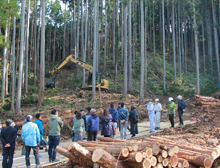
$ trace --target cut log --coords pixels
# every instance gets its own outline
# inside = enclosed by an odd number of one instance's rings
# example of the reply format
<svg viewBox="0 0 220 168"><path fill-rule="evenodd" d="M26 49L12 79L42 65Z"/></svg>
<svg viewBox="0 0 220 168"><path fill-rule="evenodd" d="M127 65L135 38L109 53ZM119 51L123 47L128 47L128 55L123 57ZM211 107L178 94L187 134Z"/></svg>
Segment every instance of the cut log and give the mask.
<svg viewBox="0 0 220 168"><path fill-rule="evenodd" d="M162 162L162 165L165 167L167 167L169 163L169 160L168 159L164 159Z"/></svg>
<svg viewBox="0 0 220 168"><path fill-rule="evenodd" d="M98 149L94 151L92 157L92 161L100 165L101 167L106 168L127 168L128 166L121 162L118 162L116 158L104 150L102 149Z"/></svg>
<svg viewBox="0 0 220 168"><path fill-rule="evenodd" d="M130 153L128 157L123 160L125 161L138 163L142 162L143 158L143 156L141 152L133 152L131 153Z"/></svg>
<svg viewBox="0 0 220 168"><path fill-rule="evenodd" d="M187 160L180 158L179 159L179 163L182 163L182 165L184 168L188 168L189 166L189 162Z"/></svg>
<svg viewBox="0 0 220 168"><path fill-rule="evenodd" d="M156 166L157 164L157 158L154 156L153 156L150 158L151 162L151 166Z"/></svg>
<svg viewBox="0 0 220 168"><path fill-rule="evenodd" d="M143 168L150 168L151 166L151 160L149 158L145 158L143 162Z"/></svg>
<svg viewBox="0 0 220 168"><path fill-rule="evenodd" d="M164 150L167 150L167 148L168 150L167 145L160 144L160 148Z"/></svg>
<svg viewBox="0 0 220 168"><path fill-rule="evenodd" d="M160 150L160 148L158 144L154 143L152 148L153 154L154 156L155 154L155 156L159 154Z"/></svg>
<svg viewBox="0 0 220 168"><path fill-rule="evenodd" d="M142 152L143 158L143 159L147 158L147 153L146 152Z"/></svg>
<svg viewBox="0 0 220 168"><path fill-rule="evenodd" d="M185 159L189 161L189 163L193 164L197 166L208 168L211 167L214 161L213 158L209 157L211 156L205 155L195 155L180 151L177 154L178 157Z"/></svg>
<svg viewBox="0 0 220 168"><path fill-rule="evenodd" d="M175 147L170 147L168 150L168 154L171 158L174 154L175 155L176 152L175 149L176 151Z"/></svg>
<svg viewBox="0 0 220 168"><path fill-rule="evenodd" d="M77 156L73 154L67 150L59 146L57 146L55 150L56 152L68 158L76 163L78 163L84 166L86 166L93 167L93 163L89 162L88 162L85 160L81 159Z"/></svg>
<svg viewBox="0 0 220 168"><path fill-rule="evenodd" d="M153 153L152 148L147 148L146 150L147 158L151 158L153 155Z"/></svg>
<svg viewBox="0 0 220 168"><path fill-rule="evenodd" d="M163 159L164 158L160 155L158 155L157 158L158 163L162 163Z"/></svg>
<svg viewBox="0 0 220 168"><path fill-rule="evenodd" d="M116 139L112 138L108 138L99 136L99 137L96 138L100 141L111 142L126 142L126 140Z"/></svg>
<svg viewBox="0 0 220 168"><path fill-rule="evenodd" d="M160 153L163 158L167 158L168 156L168 152L165 150L161 150Z"/></svg>
<svg viewBox="0 0 220 168"><path fill-rule="evenodd" d="M162 163L158 163L156 167L157 168L163 168L163 167Z"/></svg>
<svg viewBox="0 0 220 168"><path fill-rule="evenodd" d="M183 168L182 163L179 162L177 166L178 168L182 168L182 166Z"/></svg>
<svg viewBox="0 0 220 168"><path fill-rule="evenodd" d="M175 153L170 159L170 163L172 167L176 167L178 164L178 157Z"/></svg>
<svg viewBox="0 0 220 168"><path fill-rule="evenodd" d="M123 147L119 148L104 148L103 146L103 149L112 155L116 157L120 156L123 157L128 157L129 153L129 150L128 149ZM98 148L96 147L86 147L86 149L92 153Z"/></svg>

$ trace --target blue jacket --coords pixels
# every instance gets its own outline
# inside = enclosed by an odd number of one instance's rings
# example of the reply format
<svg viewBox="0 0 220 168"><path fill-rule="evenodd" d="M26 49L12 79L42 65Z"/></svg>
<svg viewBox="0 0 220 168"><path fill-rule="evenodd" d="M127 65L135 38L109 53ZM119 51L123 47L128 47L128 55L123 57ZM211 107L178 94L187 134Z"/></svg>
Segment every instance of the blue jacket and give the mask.
<svg viewBox="0 0 220 168"><path fill-rule="evenodd" d="M122 107L118 112L118 118L119 120L123 120L127 121L128 119L128 110ZM126 116L126 118L125 119L121 117L120 112L123 112Z"/></svg>
<svg viewBox="0 0 220 168"><path fill-rule="evenodd" d="M107 135L108 136L113 135L112 120L112 116L110 114L107 116L103 116L103 118L101 120L102 126L101 135Z"/></svg>
<svg viewBox="0 0 220 168"><path fill-rule="evenodd" d="M43 129L43 125L41 120L37 119L37 121L36 119L34 123L37 124L40 134L40 138L42 138L44 134Z"/></svg>
<svg viewBox="0 0 220 168"><path fill-rule="evenodd" d="M89 131L92 132L98 132L99 130L99 117L96 115L91 115L88 119L87 126Z"/></svg>
<svg viewBox="0 0 220 168"><path fill-rule="evenodd" d="M25 143L26 146L38 146L38 142L40 142L40 135L38 127L35 123L29 122L28 122L22 126L22 139Z"/></svg>
<svg viewBox="0 0 220 168"><path fill-rule="evenodd" d="M178 106L178 111L183 111L186 107L185 106L185 102L181 99L180 101L179 99Z"/></svg>
<svg viewBox="0 0 220 168"><path fill-rule="evenodd" d="M109 112L112 116L112 122L117 122L118 116L118 112L115 108L111 108L110 107Z"/></svg>

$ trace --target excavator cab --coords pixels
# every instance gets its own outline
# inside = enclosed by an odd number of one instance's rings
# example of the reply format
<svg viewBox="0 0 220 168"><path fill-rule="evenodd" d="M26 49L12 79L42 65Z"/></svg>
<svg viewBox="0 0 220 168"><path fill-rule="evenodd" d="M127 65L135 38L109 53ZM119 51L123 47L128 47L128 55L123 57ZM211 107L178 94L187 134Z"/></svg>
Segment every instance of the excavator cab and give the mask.
<svg viewBox="0 0 220 168"><path fill-rule="evenodd" d="M100 84L102 79L102 75L101 72L96 72L96 85L99 85ZM93 76L91 72L90 71L88 78L88 85L92 85L92 76Z"/></svg>

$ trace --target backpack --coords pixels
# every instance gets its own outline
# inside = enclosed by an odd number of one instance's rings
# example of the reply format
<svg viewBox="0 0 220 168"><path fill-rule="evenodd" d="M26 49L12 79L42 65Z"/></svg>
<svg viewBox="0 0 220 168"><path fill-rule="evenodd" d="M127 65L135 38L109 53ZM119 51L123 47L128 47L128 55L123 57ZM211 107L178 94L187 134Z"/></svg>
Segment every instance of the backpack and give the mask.
<svg viewBox="0 0 220 168"><path fill-rule="evenodd" d="M134 115L134 122L133 120L134 124L136 124L140 121L139 120L138 116L137 111Z"/></svg>
<svg viewBox="0 0 220 168"><path fill-rule="evenodd" d="M124 119L126 118L126 116L120 109L119 113L123 120Z"/></svg>

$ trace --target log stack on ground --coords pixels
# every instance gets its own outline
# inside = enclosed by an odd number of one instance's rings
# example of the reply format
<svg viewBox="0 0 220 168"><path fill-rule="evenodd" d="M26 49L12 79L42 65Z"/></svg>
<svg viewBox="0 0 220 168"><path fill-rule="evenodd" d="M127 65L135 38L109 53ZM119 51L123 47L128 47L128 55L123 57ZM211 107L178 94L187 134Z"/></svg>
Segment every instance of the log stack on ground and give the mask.
<svg viewBox="0 0 220 168"><path fill-rule="evenodd" d="M164 139L160 137L151 136L142 141L130 140L131 141L113 139L109 138L97 137L98 141L82 141L74 142L70 144L68 150L65 149L58 146L56 149L57 152L67 157L74 162L83 166L89 167L93 167L94 163L104 168L132 168L169 167L180 167L187 168L191 166L208 168L211 167L215 159L219 156L219 152L216 151L216 148L212 148L217 153L214 157L207 151L201 149L202 147L193 146L187 147L187 144L181 144L178 142L167 139ZM212 149L210 147L209 150L210 152Z"/></svg>

